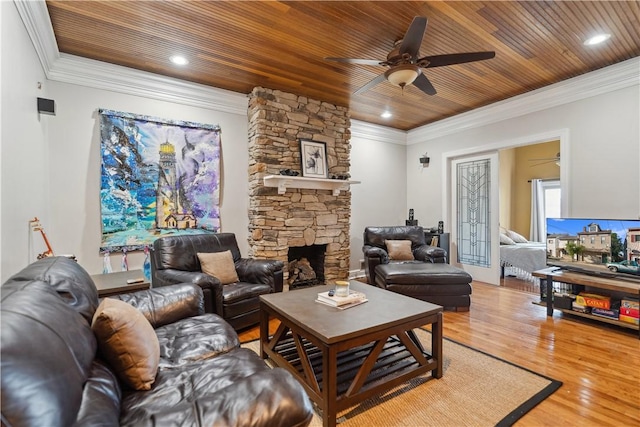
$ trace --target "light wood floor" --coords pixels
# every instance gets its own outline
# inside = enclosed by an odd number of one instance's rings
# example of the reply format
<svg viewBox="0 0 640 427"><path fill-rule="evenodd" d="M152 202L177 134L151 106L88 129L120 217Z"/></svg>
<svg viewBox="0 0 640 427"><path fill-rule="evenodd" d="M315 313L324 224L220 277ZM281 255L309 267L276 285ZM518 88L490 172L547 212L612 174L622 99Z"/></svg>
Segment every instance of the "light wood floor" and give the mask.
<svg viewBox="0 0 640 427"><path fill-rule="evenodd" d="M471 310L467 312L445 312L443 330L446 337L563 382L563 386L551 396L524 416L516 426L640 426L640 341L637 331L612 326L566 315L556 312L552 318L546 316L546 308L532 303L540 300L536 294L474 282ZM258 329L254 328L240 334L243 342L260 337Z"/></svg>

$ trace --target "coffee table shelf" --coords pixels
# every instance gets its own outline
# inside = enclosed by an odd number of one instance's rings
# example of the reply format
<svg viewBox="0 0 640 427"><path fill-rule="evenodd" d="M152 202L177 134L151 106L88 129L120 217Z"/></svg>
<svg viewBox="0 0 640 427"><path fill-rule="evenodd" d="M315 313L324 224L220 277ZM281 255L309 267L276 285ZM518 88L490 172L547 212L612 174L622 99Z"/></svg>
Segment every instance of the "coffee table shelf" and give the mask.
<svg viewBox="0 0 640 427"><path fill-rule="evenodd" d="M379 384L381 380L385 380L388 376L399 375L417 368L420 364L400 341L396 338L390 336L363 385L361 391L365 391ZM373 348L374 342L338 353L337 389L338 399L344 398L350 386ZM275 351L283 357L300 375L304 375L304 370L293 339L290 334L275 347ZM321 350L308 341L303 339L304 348L313 369L316 379L321 389L323 371ZM429 353L422 351L423 356L431 363L436 363Z"/></svg>

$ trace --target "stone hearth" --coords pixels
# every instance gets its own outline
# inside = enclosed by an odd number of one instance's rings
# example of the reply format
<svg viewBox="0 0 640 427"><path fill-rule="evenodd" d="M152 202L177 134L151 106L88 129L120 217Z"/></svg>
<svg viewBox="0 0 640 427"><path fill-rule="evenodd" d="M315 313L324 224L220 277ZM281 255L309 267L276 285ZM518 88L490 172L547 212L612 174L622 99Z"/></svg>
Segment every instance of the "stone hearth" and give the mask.
<svg viewBox="0 0 640 427"><path fill-rule="evenodd" d="M281 169L301 170L300 139L322 142L326 144L329 176L349 174L350 136L350 121L347 108L288 93L258 87L253 89L249 99L249 255L256 258L279 259L287 265L289 248L316 245L326 245L324 260L324 278L326 283L348 278L350 247L349 231L351 208L351 191L341 191L336 196L330 190L289 188L282 194L278 194L278 188L264 186L264 177L268 175L278 175Z"/></svg>

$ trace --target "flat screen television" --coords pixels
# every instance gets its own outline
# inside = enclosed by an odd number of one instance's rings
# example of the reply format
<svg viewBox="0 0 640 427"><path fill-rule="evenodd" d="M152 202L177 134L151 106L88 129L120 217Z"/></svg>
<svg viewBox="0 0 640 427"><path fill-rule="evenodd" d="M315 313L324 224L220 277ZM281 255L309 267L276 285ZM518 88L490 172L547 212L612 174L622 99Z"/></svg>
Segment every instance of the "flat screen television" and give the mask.
<svg viewBox="0 0 640 427"><path fill-rule="evenodd" d="M546 218L546 253L547 265L581 273L626 280L640 281L640 220L601 219L597 218Z"/></svg>

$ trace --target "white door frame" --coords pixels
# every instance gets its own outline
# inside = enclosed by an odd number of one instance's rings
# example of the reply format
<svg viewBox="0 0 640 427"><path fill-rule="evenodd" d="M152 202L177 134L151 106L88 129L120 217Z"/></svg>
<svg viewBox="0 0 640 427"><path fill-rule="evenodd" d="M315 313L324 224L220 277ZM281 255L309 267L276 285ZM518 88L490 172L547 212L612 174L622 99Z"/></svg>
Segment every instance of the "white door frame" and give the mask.
<svg viewBox="0 0 640 427"><path fill-rule="evenodd" d="M451 212L452 198L455 192L452 186L452 174L456 172L453 168L453 161L460 158L491 153L503 149L535 144L556 140L560 140L560 176L562 196L561 205L562 216L570 216L569 208L570 192L568 191L569 183L570 134L569 129L563 128L542 133L529 135L509 140L442 153L442 181L444 185L443 193L442 216L445 221L445 229L451 231L455 221L455 212ZM491 235L492 241L499 241L499 226L492 226ZM499 254L492 254L492 260L499 264ZM498 198L498 194L491 194L492 198ZM499 277L498 282L492 284L499 285Z"/></svg>

